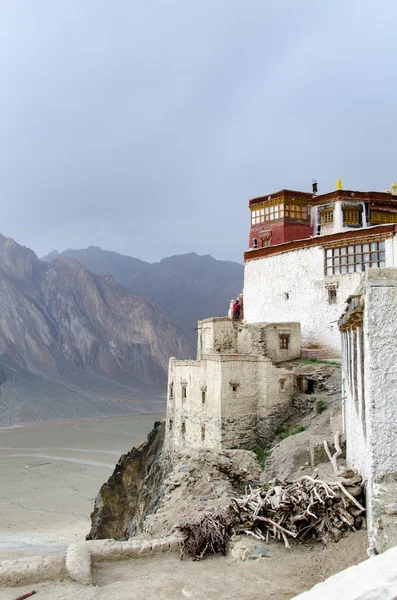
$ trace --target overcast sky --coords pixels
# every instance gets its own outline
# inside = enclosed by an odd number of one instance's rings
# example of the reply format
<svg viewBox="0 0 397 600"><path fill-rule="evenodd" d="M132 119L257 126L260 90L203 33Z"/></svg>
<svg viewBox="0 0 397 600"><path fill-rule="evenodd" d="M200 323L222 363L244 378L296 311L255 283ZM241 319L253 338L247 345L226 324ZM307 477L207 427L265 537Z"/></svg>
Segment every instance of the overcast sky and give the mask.
<svg viewBox="0 0 397 600"><path fill-rule="evenodd" d="M346 189L385 190L397 176L397 112L396 108L397 4L394 0L89 0L0 0L0 152L1 232L32 248L40 256L53 249L80 248L95 245L152 261L177 253L194 252L240 261L247 246L249 224L248 199L286 188L310 191L312 178L318 178L320 193L333 190L340 176Z"/></svg>

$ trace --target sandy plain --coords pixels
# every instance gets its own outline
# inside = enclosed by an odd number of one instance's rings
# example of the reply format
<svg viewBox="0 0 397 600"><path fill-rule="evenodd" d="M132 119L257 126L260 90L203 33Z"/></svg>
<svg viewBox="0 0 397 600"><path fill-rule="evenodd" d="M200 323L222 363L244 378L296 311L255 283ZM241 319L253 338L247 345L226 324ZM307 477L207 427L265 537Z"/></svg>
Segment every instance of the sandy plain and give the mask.
<svg viewBox="0 0 397 600"><path fill-rule="evenodd" d="M0 430L0 560L64 550L69 542L84 539L90 528L90 515L97 492L110 475L119 457L144 441L155 420L161 419L161 415L139 415L85 421L49 423Z"/></svg>

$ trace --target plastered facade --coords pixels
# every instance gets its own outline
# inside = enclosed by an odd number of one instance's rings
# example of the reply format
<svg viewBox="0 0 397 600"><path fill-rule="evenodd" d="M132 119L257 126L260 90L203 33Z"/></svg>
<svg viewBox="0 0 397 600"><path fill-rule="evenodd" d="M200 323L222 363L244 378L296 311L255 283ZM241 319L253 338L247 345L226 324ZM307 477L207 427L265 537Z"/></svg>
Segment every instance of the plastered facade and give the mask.
<svg viewBox="0 0 397 600"><path fill-rule="evenodd" d="M396 354L397 324L397 269L369 269L360 289L349 298L347 308L339 323L342 334L342 368L344 404L344 419L347 447L347 462L358 470L367 482L367 513L370 544L380 552L397 544L397 510L388 512L388 507L397 501L397 377Z"/></svg>
<svg viewBox="0 0 397 600"><path fill-rule="evenodd" d="M182 361L171 357L169 365L165 447L169 449L188 447L235 448L253 449L259 444L270 440L276 428L287 419L291 411L291 401L295 388L295 377L289 370L277 368L268 355L274 355L277 361L300 357L300 328L298 323L258 324L251 326L232 321L228 318L213 318L198 323L198 355L196 361ZM288 348L280 348L280 337L288 336Z"/></svg>
<svg viewBox="0 0 397 600"><path fill-rule="evenodd" d="M341 342L337 321L344 308L346 300L358 287L366 273L349 273L338 275L324 276L324 238L319 239L319 244L284 251L247 261L245 265L244 297L245 305L245 319L247 323L257 323L265 320L273 322L286 321L299 321L301 325L302 346L326 348L339 355L341 350ZM397 243L396 236L385 238L386 267L395 267L397 255ZM329 290L333 288L337 297L330 301Z"/></svg>

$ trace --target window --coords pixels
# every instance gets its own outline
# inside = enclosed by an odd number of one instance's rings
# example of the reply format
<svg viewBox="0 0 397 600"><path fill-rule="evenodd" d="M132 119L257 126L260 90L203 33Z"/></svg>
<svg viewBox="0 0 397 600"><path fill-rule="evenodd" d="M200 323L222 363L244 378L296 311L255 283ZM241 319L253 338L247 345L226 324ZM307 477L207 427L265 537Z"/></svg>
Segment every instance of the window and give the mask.
<svg viewBox="0 0 397 600"><path fill-rule="evenodd" d="M308 209L306 205L299 205L287 204L285 207L285 217L302 220L306 220L308 216Z"/></svg>
<svg viewBox="0 0 397 600"><path fill-rule="evenodd" d="M231 387L233 392L237 392L238 391L239 383L235 382L230 382Z"/></svg>
<svg viewBox="0 0 397 600"><path fill-rule="evenodd" d="M345 246L334 248L327 248L325 251L325 275L343 274L357 272L361 272L366 270L370 267L385 267L385 241L378 241L358 244L352 244Z"/></svg>
<svg viewBox="0 0 397 600"><path fill-rule="evenodd" d="M372 223L397 223L397 212L386 211L380 210L372 210L371 208L370 213L369 221Z"/></svg>
<svg viewBox="0 0 397 600"><path fill-rule="evenodd" d="M173 398L173 383L171 383L169 387L169 396L172 401Z"/></svg>
<svg viewBox="0 0 397 600"><path fill-rule="evenodd" d="M280 389L282 392L285 388L285 379L281 379L279 381Z"/></svg>
<svg viewBox="0 0 397 600"><path fill-rule="evenodd" d="M201 440L204 441L205 441L205 428L204 424L201 428Z"/></svg>
<svg viewBox="0 0 397 600"><path fill-rule="evenodd" d="M202 404L205 404L206 398L206 391L204 390L202 390Z"/></svg>
<svg viewBox="0 0 397 600"><path fill-rule="evenodd" d="M289 293L287 292L284 293L284 298L285 300L289 300Z"/></svg>
<svg viewBox="0 0 397 600"><path fill-rule="evenodd" d="M284 205L282 202L280 203L266 206L264 205L257 209L251 210L251 225L253 225L269 221L280 219L284 217Z"/></svg>
<svg viewBox="0 0 397 600"><path fill-rule="evenodd" d="M184 422L182 422L181 427L181 431L182 435L185 435L186 433L186 423Z"/></svg>
<svg viewBox="0 0 397 600"><path fill-rule="evenodd" d="M336 304L337 300L337 293L336 289L332 288L331 288L329 289L328 290L328 303L331 304Z"/></svg>
<svg viewBox="0 0 397 600"><path fill-rule="evenodd" d="M321 226L325 226L329 225L333 223L334 212L333 209L329 209L331 210L324 210L319 212L320 216L320 224Z"/></svg>
<svg viewBox="0 0 397 600"><path fill-rule="evenodd" d="M279 334L279 345L280 349L288 349L289 347L290 334Z"/></svg>
<svg viewBox="0 0 397 600"><path fill-rule="evenodd" d="M262 241L262 248L265 248L270 247L270 238L263 238Z"/></svg>
<svg viewBox="0 0 397 600"><path fill-rule="evenodd" d="M351 207L347 208L343 208L343 224L345 225L352 226L356 226L361 224L361 211L359 207Z"/></svg>
<svg viewBox="0 0 397 600"><path fill-rule="evenodd" d="M258 243L257 238L253 238L253 248L258 248Z"/></svg>
<svg viewBox="0 0 397 600"><path fill-rule="evenodd" d="M182 399L186 399L187 395L187 388L186 384L182 384Z"/></svg>
<svg viewBox="0 0 397 600"><path fill-rule="evenodd" d="M169 419L169 431L171 431L173 427L173 420L171 419Z"/></svg>

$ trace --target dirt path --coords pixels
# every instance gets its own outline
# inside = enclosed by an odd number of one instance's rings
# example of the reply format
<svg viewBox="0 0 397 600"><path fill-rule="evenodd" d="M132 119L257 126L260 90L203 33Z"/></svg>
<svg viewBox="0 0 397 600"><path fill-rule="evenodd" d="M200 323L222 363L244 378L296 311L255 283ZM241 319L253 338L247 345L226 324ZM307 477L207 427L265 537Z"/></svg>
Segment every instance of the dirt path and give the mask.
<svg viewBox="0 0 397 600"><path fill-rule="evenodd" d="M271 556L248 562L230 558L213 557L200 562L194 562L188 559L180 561L177 554L165 554L140 559L99 563L94 568L94 587L86 587L70 582L36 584L28 587L0 590L0 600L13 600L19 595L35 589L38 594L32 598L39 600L182 600L287 600L342 569L366 559L365 549L367 545L366 532L362 531L348 536L338 543L327 546L317 545L310 549L304 546L296 546L287 551L282 544L276 543L269 544Z"/></svg>

